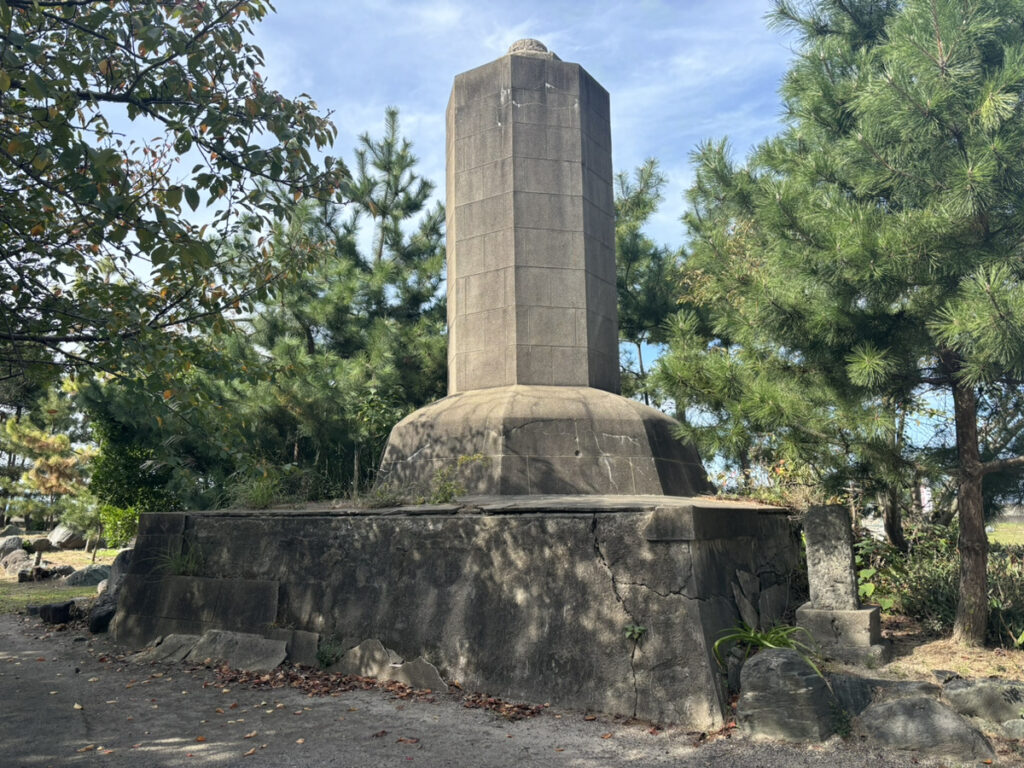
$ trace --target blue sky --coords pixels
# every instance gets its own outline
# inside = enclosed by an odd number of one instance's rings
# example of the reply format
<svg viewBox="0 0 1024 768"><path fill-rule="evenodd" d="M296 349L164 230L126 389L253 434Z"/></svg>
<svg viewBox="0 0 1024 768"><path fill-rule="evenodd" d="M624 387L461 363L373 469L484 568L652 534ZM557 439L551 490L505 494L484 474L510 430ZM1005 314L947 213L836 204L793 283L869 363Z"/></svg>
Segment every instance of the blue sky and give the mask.
<svg viewBox="0 0 1024 768"><path fill-rule="evenodd" d="M647 157L657 157L670 181L662 208L648 230L655 239L674 246L683 243L683 194L692 177L688 155L702 139L728 136L739 156L779 127L779 82L791 57L790 43L778 32L767 29L763 19L769 0L635 0L624 2L441 0L353 0L341 3L307 0L277 0L277 11L255 27L255 40L264 50L270 85L289 97L304 91L332 115L339 135L332 153L349 161L359 133L381 134L385 106L398 106L404 134L413 141L422 174L439 184L438 196L443 199L445 109L454 75L502 56L513 41L529 36L540 40L564 60L580 63L611 93L613 164L617 171L633 169Z"/></svg>

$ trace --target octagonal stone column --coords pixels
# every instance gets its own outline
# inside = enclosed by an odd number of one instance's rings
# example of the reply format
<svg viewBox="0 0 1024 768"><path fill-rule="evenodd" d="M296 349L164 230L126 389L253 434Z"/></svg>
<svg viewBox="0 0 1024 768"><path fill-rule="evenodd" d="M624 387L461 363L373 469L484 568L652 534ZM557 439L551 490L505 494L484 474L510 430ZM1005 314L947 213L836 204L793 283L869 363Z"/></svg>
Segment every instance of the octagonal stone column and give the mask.
<svg viewBox="0 0 1024 768"><path fill-rule="evenodd" d="M608 93L578 64L564 62L535 40L516 42L506 56L456 77L447 111L447 192L449 393L519 384L585 386L618 393L619 383L611 148Z"/></svg>

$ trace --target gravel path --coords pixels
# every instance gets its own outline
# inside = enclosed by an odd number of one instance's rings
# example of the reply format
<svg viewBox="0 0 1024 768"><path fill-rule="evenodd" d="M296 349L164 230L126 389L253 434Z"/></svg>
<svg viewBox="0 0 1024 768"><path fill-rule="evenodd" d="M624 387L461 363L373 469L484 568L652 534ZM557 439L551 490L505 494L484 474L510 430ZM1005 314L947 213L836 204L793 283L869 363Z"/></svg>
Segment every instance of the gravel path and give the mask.
<svg viewBox="0 0 1024 768"><path fill-rule="evenodd" d="M446 695L433 702L400 699L382 690L352 691L314 698L296 689L259 690L240 684L217 684L212 670L124 662L103 636L91 637L85 629L54 631L34 619L0 615L0 766L211 766L281 767L294 766L474 766L518 768L548 767L569 768L631 766L790 768L825 766L832 768L896 768L943 765L922 759L864 748L853 740L812 747L797 747L720 737L695 746L698 735L671 729L651 735L649 726L600 717L589 721L579 712L548 710L538 717L511 722L491 712L463 707L460 700Z"/></svg>

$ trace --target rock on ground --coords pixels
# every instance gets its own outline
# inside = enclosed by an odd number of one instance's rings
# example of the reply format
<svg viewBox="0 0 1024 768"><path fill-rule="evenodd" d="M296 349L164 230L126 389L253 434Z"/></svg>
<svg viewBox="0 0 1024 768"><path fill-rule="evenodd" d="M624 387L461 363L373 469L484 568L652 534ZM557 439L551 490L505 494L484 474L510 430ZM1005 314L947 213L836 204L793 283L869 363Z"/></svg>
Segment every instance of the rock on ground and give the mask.
<svg viewBox="0 0 1024 768"><path fill-rule="evenodd" d="M83 535L62 524L58 524L48 535L50 541L57 549L80 549L85 547L86 541Z"/></svg>
<svg viewBox="0 0 1024 768"><path fill-rule="evenodd" d="M823 678L796 651L787 649L765 649L745 663L741 672L741 693L738 706L739 725L749 735L791 741L823 741L832 734L841 715L840 707Z"/></svg>
<svg viewBox="0 0 1024 768"><path fill-rule="evenodd" d="M961 760L980 760L991 759L996 755L989 740L964 718L945 705L931 697L920 696L881 702L869 706L858 719L858 729L868 738L880 746Z"/></svg>
<svg viewBox="0 0 1024 768"><path fill-rule="evenodd" d="M93 564L77 570L70 574L65 578L65 584L69 586L93 586L108 578L110 573L110 566L106 565Z"/></svg>

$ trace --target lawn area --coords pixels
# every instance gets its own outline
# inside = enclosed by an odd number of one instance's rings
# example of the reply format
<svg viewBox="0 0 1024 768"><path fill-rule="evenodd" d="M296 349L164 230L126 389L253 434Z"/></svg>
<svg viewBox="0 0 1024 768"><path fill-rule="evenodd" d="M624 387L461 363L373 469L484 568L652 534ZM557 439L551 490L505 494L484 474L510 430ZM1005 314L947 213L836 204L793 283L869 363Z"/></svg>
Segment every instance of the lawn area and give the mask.
<svg viewBox="0 0 1024 768"><path fill-rule="evenodd" d="M1010 545L1024 545L1024 520L1016 519L999 521L994 524L994 531L989 534L989 539L991 543L996 543Z"/></svg>
<svg viewBox="0 0 1024 768"><path fill-rule="evenodd" d="M96 586L65 586L62 580L20 583L13 577L2 576L0 580L0 614L14 613L24 611L26 606L67 601L79 597L96 596ZM93 562L92 553L87 553L83 550L67 550L63 551L44 553L43 558L53 563L70 565L77 569L83 568ZM96 554L96 563L110 565L120 550L115 549L100 549Z"/></svg>

